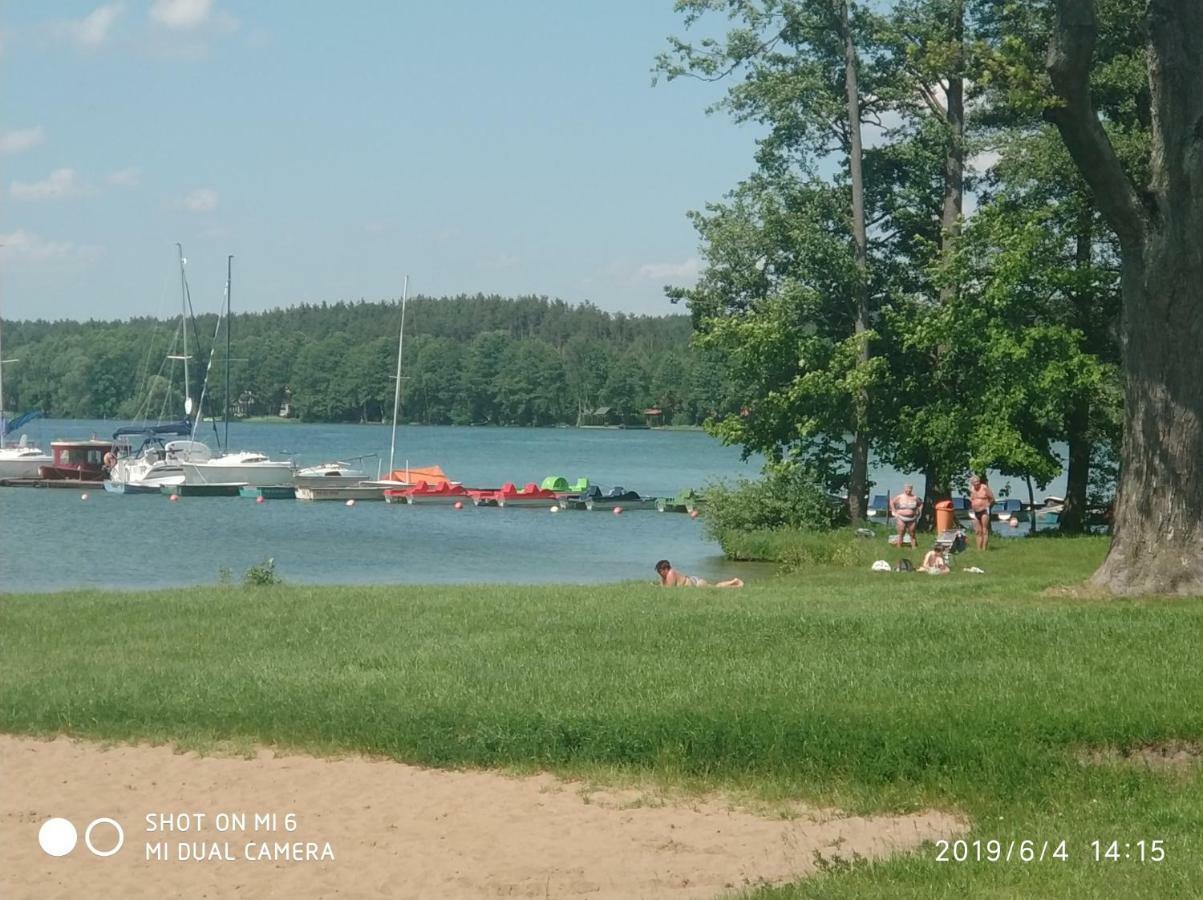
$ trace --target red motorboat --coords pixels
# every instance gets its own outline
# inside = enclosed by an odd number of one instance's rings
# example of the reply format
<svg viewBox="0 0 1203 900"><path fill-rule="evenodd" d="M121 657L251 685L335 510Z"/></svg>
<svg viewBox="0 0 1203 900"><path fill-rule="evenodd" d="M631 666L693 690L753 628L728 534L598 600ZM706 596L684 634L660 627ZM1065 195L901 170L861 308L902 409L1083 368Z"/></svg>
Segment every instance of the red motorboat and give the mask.
<svg viewBox="0 0 1203 900"><path fill-rule="evenodd" d="M105 465L105 455L112 450L114 444L110 441L93 438L88 440L68 441L52 441L51 446L53 457L53 463L39 467L39 476L45 480L72 480L102 483L108 474Z"/></svg>

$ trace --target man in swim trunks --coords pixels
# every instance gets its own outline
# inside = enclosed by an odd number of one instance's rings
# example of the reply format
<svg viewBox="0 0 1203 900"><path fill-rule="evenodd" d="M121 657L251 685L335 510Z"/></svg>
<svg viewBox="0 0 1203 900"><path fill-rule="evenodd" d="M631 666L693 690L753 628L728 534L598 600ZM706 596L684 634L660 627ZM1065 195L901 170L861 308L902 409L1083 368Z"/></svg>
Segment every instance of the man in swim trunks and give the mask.
<svg viewBox="0 0 1203 900"><path fill-rule="evenodd" d="M699 587L712 586L722 588L733 588L742 587L744 583L738 577L712 585L700 578L683 574L675 571L668 560L662 559L656 563L655 569L661 580L661 586L674 587Z"/></svg>
<svg viewBox="0 0 1203 900"><path fill-rule="evenodd" d="M890 501L890 513L896 518L899 547L904 543L905 535L909 532L911 546L915 546L916 537L915 530L922 508L922 500L914 494L913 484L906 484L902 493L892 497Z"/></svg>
<svg viewBox="0 0 1203 900"><path fill-rule="evenodd" d="M984 479L975 475L970 478L970 501L978 550L986 550L988 545L990 533L990 510L996 501L992 491Z"/></svg>

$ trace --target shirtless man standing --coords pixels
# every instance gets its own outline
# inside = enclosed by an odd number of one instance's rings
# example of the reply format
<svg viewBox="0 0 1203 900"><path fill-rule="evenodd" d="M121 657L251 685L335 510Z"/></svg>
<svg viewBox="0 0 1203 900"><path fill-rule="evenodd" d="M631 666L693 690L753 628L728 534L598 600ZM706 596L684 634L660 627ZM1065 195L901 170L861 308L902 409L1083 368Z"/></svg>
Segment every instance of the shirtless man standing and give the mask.
<svg viewBox="0 0 1203 900"><path fill-rule="evenodd" d="M890 512L895 518L897 523L898 545L902 546L906 535L909 531L911 547L915 546L916 536L915 531L922 507L922 500L914 494L913 484L906 484L902 493L893 496L890 501Z"/></svg>
<svg viewBox="0 0 1203 900"><path fill-rule="evenodd" d="M990 511L996 500L992 491L984 479L975 475L970 478L970 500L976 538L977 548L983 551L987 549L991 530L990 525Z"/></svg>

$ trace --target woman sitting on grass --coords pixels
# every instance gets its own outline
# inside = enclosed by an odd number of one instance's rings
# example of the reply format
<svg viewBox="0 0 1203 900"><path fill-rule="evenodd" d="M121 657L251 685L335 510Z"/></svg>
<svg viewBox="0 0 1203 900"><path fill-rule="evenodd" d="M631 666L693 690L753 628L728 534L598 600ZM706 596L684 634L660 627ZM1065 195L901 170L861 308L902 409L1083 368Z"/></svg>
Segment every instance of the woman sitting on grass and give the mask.
<svg viewBox="0 0 1203 900"><path fill-rule="evenodd" d="M949 574L951 571L942 553L936 549L932 549L927 552L921 565L917 571L935 575Z"/></svg>
<svg viewBox="0 0 1203 900"><path fill-rule="evenodd" d="M674 587L682 586L689 587L701 587L712 586L720 588L737 588L745 585L740 578L734 578L712 585L700 578L683 574L675 571L668 560L662 559L655 564L655 569L661 580L661 586Z"/></svg>

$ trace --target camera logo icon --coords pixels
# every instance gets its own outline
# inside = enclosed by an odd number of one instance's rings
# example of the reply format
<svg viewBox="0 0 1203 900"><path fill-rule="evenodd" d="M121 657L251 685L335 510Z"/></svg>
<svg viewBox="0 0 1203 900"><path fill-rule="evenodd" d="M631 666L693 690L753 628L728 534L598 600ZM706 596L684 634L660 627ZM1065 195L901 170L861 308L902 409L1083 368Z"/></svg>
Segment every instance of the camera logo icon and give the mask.
<svg viewBox="0 0 1203 900"><path fill-rule="evenodd" d="M112 818L100 817L90 822L84 831L84 844L93 855L100 857L108 857L117 853L124 844L124 832L122 826ZM78 833L76 827L70 820L59 817L47 819L41 826L38 833L38 841L41 848L47 855L54 857L62 857L71 853L78 842ZM93 840L93 835L98 826L108 826L116 832L116 838L112 846L106 849L99 848Z"/></svg>

